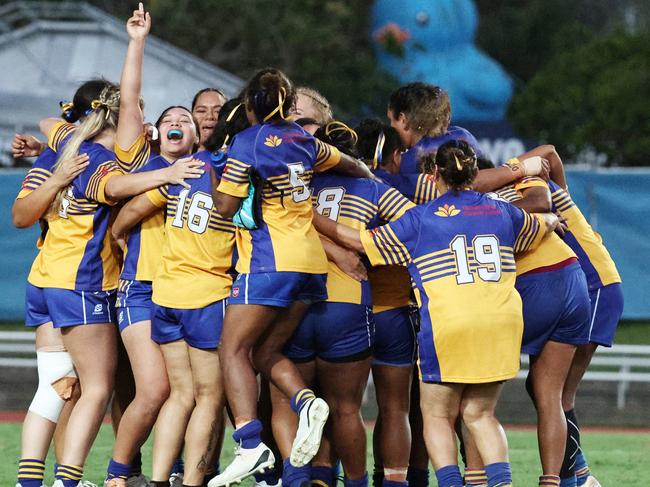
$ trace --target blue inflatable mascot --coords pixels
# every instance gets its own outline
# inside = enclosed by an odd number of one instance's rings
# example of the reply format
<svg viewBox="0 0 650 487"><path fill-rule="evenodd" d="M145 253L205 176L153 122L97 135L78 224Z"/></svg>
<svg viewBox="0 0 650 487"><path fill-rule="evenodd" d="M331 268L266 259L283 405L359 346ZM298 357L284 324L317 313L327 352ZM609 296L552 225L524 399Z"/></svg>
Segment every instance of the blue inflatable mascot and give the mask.
<svg viewBox="0 0 650 487"><path fill-rule="evenodd" d="M453 120L465 122L503 121L512 93L512 80L497 63L475 47L474 43L478 20L477 10L472 0L376 0L373 9L372 35L380 65L403 83L421 81L440 86L448 92L451 99Z"/></svg>

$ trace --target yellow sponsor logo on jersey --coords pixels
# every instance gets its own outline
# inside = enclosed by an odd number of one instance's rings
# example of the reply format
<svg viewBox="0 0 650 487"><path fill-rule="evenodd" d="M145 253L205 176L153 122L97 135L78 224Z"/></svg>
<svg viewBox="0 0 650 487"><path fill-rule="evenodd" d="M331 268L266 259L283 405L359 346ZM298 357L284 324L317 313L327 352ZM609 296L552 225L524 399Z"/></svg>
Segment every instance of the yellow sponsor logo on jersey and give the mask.
<svg viewBox="0 0 650 487"><path fill-rule="evenodd" d="M282 143L282 139L275 135L271 135L266 137L264 144L265 145L269 147L277 147Z"/></svg>
<svg viewBox="0 0 650 487"><path fill-rule="evenodd" d="M434 214L437 216L444 217L452 217L457 215L460 214L461 210L457 209L454 205L450 205L446 204L444 206L440 207L438 207L438 212L437 210Z"/></svg>

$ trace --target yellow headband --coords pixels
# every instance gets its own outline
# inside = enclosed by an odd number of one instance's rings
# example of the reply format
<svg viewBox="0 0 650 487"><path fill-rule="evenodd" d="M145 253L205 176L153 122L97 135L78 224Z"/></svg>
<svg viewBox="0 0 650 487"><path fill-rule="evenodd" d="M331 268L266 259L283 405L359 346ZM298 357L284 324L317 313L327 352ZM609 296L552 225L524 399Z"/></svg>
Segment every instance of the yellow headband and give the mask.
<svg viewBox="0 0 650 487"><path fill-rule="evenodd" d="M286 97L286 91L284 87L280 87L278 95L278 106L263 119L263 122L266 122L272 118L275 114L279 112L280 116L283 120L287 120L283 112L283 107Z"/></svg>
<svg viewBox="0 0 650 487"><path fill-rule="evenodd" d="M67 102L65 103L61 102L60 105L61 110L64 114L74 109L74 104L71 102Z"/></svg>
<svg viewBox="0 0 650 487"><path fill-rule="evenodd" d="M335 121L327 124L325 128L325 134L329 137L333 132L342 131L348 132L353 139L355 144L356 144L358 140L358 136L356 132L344 123L339 121Z"/></svg>
<svg viewBox="0 0 650 487"><path fill-rule="evenodd" d="M234 107L226 118L226 122L230 122L239 108L244 104L242 103L240 103Z"/></svg>
<svg viewBox="0 0 650 487"><path fill-rule="evenodd" d="M94 110L101 108L105 109L106 113L105 114L105 120L109 119L110 113L110 109L107 103L103 101L95 99L96 100L92 100L91 104L91 108Z"/></svg>
<svg viewBox="0 0 650 487"><path fill-rule="evenodd" d="M384 132L380 132L375 149L372 164L372 169L376 169L382 161L382 154L386 139Z"/></svg>
<svg viewBox="0 0 650 487"><path fill-rule="evenodd" d="M454 157L456 164L456 166L459 171L462 171L463 167L463 166L455 154L454 153Z"/></svg>

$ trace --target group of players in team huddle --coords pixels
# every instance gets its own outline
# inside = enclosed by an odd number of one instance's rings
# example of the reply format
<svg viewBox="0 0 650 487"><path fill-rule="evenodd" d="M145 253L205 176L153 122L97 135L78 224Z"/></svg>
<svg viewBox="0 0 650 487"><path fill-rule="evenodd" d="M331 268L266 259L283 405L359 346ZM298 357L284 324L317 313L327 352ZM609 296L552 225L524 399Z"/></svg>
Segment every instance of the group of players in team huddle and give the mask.
<svg viewBox="0 0 650 487"><path fill-rule="evenodd" d="M268 67L255 74L238 97L228 101L217 88L197 92L190 109L171 105L153 125L144 123L141 83L144 48L152 20L141 4L127 23L129 42L119 86L99 78L80 85L71 103L62 104L62 119L46 119L39 123L48 143L20 134L13 139L15 156L39 156L26 176L13 208L14 224L24 228L41 221L40 250L27 279L26 325L36 328L39 386L24 422L18 486L42 487L48 446L55 438L55 487L86 485L82 470L111 398L115 441L105 486L227 486L254 475L259 486L335 485L341 467L345 487L367 487L366 434L360 410L365 386L372 371L379 411L373 434L374 487L425 487L432 462L439 487L512 486L506 436L494 413L504 381L516 377L521 353L530 354L531 364L526 386L537 412L542 486L598 486L581 449L574 404L577 387L597 346L611 346L623 305L619 276L609 254L568 193L561 160L552 146L541 146L494 169L470 133L452 125L448 95L440 88L416 82L396 89L388 102L388 124L369 118L353 129L333 119L328 101L311 88L296 88L281 71ZM233 462L220 472L219 461L227 411L238 447ZM140 449L154 429L151 482L142 475ZM465 472L457 465L459 441Z"/></svg>

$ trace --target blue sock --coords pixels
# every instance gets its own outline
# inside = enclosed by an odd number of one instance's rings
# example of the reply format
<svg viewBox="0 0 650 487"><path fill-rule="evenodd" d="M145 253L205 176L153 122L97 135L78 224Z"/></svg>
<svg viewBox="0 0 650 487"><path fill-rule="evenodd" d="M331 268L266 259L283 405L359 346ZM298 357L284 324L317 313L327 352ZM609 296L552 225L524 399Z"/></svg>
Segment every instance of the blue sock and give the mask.
<svg viewBox="0 0 650 487"><path fill-rule="evenodd" d="M20 459L18 471L17 482L22 487L41 487L44 479L45 465L44 460L32 459Z"/></svg>
<svg viewBox="0 0 650 487"><path fill-rule="evenodd" d="M283 487L300 487L305 484L310 485L311 483L311 466L308 464L301 467L296 467L291 464L289 459L285 459L283 462L283 466L282 483Z"/></svg>
<svg viewBox="0 0 650 487"><path fill-rule="evenodd" d="M577 480L575 474L574 476L560 479L560 487L576 487L577 485Z"/></svg>
<svg viewBox="0 0 650 487"><path fill-rule="evenodd" d="M395 481L387 480L384 478L382 483L382 487L408 487L409 485L408 481Z"/></svg>
<svg viewBox="0 0 650 487"><path fill-rule="evenodd" d="M485 466L485 470L487 477L489 487L493 487L508 486L512 484L512 478L510 466L509 462L501 462L497 463L493 463Z"/></svg>
<svg viewBox="0 0 650 487"><path fill-rule="evenodd" d="M213 468L215 476L219 474L220 474L220 462L218 457L213 464Z"/></svg>
<svg viewBox="0 0 650 487"><path fill-rule="evenodd" d="M414 467L409 467L407 474L407 480L410 487L428 487L430 474L428 469L421 469Z"/></svg>
<svg viewBox="0 0 650 487"><path fill-rule="evenodd" d="M278 474L275 468L271 468L264 471L266 472L254 474L255 481L258 483L262 482L266 482L267 485L276 485L279 479Z"/></svg>
<svg viewBox="0 0 650 487"><path fill-rule="evenodd" d="M142 474L142 458L141 451L138 451L133 458L133 459L130 464L131 466L131 471L129 475L130 476L138 476Z"/></svg>
<svg viewBox="0 0 650 487"><path fill-rule="evenodd" d="M312 400L316 397L314 393L311 389L306 388L300 390L292 397L291 402L291 407L293 411L299 414L303 406L308 402Z"/></svg>
<svg viewBox="0 0 650 487"><path fill-rule="evenodd" d="M120 478L126 480L129 476L133 467L129 464L123 464L115 461L111 458L108 465L107 472L107 479Z"/></svg>
<svg viewBox="0 0 650 487"><path fill-rule="evenodd" d="M261 442L262 423L256 419L236 429L233 433L232 436L236 443L240 443L243 448L249 449L256 448Z"/></svg>
<svg viewBox="0 0 650 487"><path fill-rule="evenodd" d="M463 487L463 482L461 474L458 465L448 465L435 471L436 479L437 477L438 487Z"/></svg>
<svg viewBox="0 0 650 487"><path fill-rule="evenodd" d="M324 466L312 466L311 471L311 476L312 484L315 484L321 487L331 487L335 484L336 478L334 471L332 467Z"/></svg>
<svg viewBox="0 0 650 487"><path fill-rule="evenodd" d="M63 484L64 487L76 487L83 476L83 467L74 465L59 464L55 476L56 480L60 480Z"/></svg>
<svg viewBox="0 0 650 487"><path fill-rule="evenodd" d="M587 480L590 474L590 470L586 458L580 448L576 457L575 472L578 486L582 486Z"/></svg>
<svg viewBox="0 0 650 487"><path fill-rule="evenodd" d="M353 480L349 479L345 476L343 482L345 487L368 487L368 475L366 472L363 477L361 479Z"/></svg>
<svg viewBox="0 0 650 487"><path fill-rule="evenodd" d="M184 462L182 458L178 457L174 463L172 467L171 474L178 473L183 473L184 471Z"/></svg>
<svg viewBox="0 0 650 487"><path fill-rule="evenodd" d="M332 487L336 487L336 486L339 482L339 480L344 480L340 478L341 476L341 470L342 466L341 464L341 460L340 460L335 463L337 464L332 467L332 476L335 480L332 480Z"/></svg>

